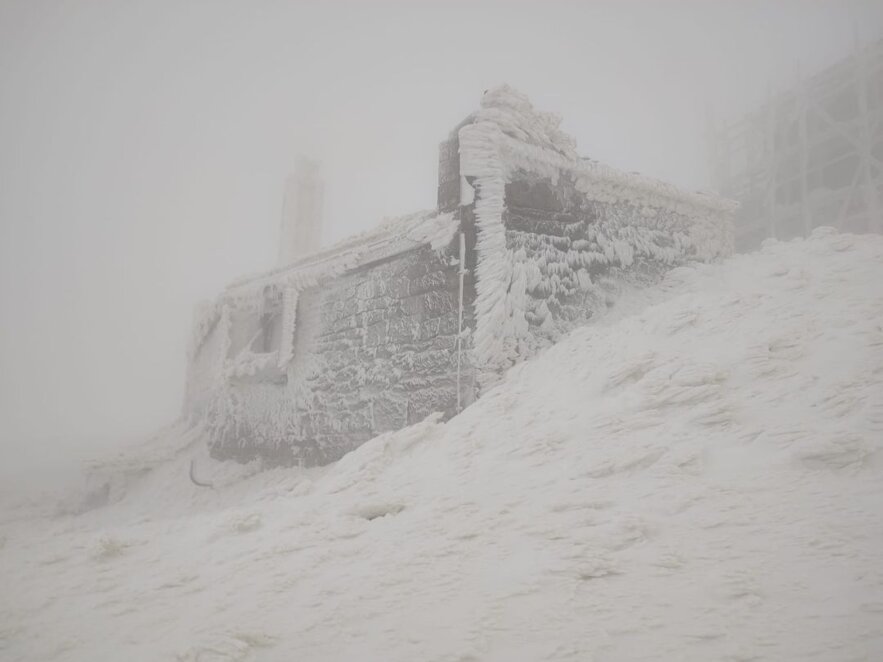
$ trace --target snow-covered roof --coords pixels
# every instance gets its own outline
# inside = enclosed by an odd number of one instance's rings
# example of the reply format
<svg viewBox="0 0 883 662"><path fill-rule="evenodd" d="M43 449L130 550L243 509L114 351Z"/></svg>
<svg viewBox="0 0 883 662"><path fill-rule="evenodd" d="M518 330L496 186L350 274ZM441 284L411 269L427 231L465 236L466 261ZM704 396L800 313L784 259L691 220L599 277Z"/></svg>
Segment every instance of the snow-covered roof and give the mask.
<svg viewBox="0 0 883 662"><path fill-rule="evenodd" d="M395 218L387 219L375 228L347 238L327 248L301 258L290 264L261 273L236 279L225 291L234 297L249 294L268 285L283 284L292 286L298 290L317 284L321 278L338 275L380 259L387 258L411 249L424 246L440 249L448 245L457 229L457 222L451 213L439 213L435 210L426 210Z"/></svg>
<svg viewBox="0 0 883 662"><path fill-rule="evenodd" d="M471 145L470 134L482 133L493 141L499 154L510 167L522 167L535 171L547 171L554 180L560 171L570 172L582 192L605 201L628 199L642 205L665 208L674 208L681 213L734 210L739 204L711 193L687 191L663 181L631 172L626 172L592 159L581 157L577 153L575 139L560 128L561 116L535 109L526 95L507 85L502 85L484 92L479 110L464 123L467 141ZM461 144L465 133L460 130Z"/></svg>
<svg viewBox="0 0 883 662"><path fill-rule="evenodd" d="M448 245L457 231L458 223L451 213L441 213L431 210L388 219L373 229L347 238L327 248L303 257L290 264L235 280L215 300L202 302L196 306L193 332L188 351L190 357L195 354L228 306L239 307L262 306L264 289L270 287L282 294L289 303L297 300L298 293L321 282L378 260L394 256L406 251L425 246L438 250ZM295 305L286 305L283 323L288 337L292 335L295 322ZM279 358L284 362L290 358L290 351Z"/></svg>

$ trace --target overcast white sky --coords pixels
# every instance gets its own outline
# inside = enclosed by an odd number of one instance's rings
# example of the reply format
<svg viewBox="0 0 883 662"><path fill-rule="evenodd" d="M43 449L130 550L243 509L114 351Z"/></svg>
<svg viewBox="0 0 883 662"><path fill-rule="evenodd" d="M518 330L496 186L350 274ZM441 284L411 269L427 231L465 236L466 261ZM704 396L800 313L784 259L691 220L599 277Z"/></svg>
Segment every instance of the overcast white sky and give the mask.
<svg viewBox="0 0 883 662"><path fill-rule="evenodd" d="M718 2L338 3L121 0L0 0L0 463L8 469L50 454L136 438L175 418L180 408L192 305L243 273L262 270L275 262L283 179L303 151L324 162L328 241L374 225L383 217L435 206L437 144L458 121L476 107L483 90L506 81L528 94L539 108L561 113L582 154L692 188L707 187L703 138L706 106L733 118L765 97L770 88L793 80L798 65L808 73L851 50L855 27L866 42L883 33L883 2Z"/></svg>

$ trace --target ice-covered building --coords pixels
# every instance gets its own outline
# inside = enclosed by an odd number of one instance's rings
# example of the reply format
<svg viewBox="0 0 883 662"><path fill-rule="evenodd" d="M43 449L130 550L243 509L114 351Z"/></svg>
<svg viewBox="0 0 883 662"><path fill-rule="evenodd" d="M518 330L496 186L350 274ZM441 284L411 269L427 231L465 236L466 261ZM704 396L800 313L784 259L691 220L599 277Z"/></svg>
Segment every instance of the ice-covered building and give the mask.
<svg viewBox="0 0 883 662"><path fill-rule="evenodd" d="M489 389L507 368L553 342L563 333L613 304L622 287L652 283L668 268L688 260L712 260L732 251L731 202L615 170L577 155L574 141L559 129L559 118L535 110L524 96L505 86L484 93L479 109L463 121L440 146L437 208L402 217L331 247L303 255L268 272L234 282L214 301L199 307L190 351L185 413L206 423L213 457L246 461L260 456L271 463L315 465L331 462L378 434L417 422L436 411L450 417ZM303 217L321 210L321 185L307 180L308 204L296 204L291 227L283 220L283 241L298 241L298 226L315 232L315 223ZM279 255L298 255L298 250L283 247Z"/></svg>

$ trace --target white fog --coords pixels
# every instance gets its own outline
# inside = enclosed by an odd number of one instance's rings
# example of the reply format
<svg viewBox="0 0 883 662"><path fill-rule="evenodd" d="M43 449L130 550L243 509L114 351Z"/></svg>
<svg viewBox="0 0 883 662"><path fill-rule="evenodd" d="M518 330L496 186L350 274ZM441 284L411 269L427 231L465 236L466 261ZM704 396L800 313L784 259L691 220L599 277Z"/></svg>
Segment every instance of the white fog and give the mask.
<svg viewBox="0 0 883 662"><path fill-rule="evenodd" d="M0 0L0 530L0 660L281 660L871 660L883 658L883 514L881 502L883 259L883 3L870 1L312 2ZM304 250L280 264L286 178L296 176L304 156L319 162L321 216L312 219L324 251ZM763 188L749 191L718 162L722 127L758 118ZM854 127L811 106L823 73L853 58L861 75ZM813 165L813 115L849 139L849 177ZM802 165L782 176L780 132L799 134ZM810 110L790 124L764 109L803 105Z"/></svg>

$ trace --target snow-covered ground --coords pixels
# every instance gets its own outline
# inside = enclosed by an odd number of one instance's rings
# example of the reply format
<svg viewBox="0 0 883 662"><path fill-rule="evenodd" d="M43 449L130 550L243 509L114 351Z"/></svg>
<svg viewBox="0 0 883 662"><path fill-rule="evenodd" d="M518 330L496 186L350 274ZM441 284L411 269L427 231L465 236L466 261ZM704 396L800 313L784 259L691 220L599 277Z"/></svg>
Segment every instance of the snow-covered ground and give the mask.
<svg viewBox="0 0 883 662"><path fill-rule="evenodd" d="M620 312L574 333L539 358L514 369L500 386L446 425L431 421L375 439L330 468L251 474L198 457L196 472L216 489L197 488L187 478L190 456L200 452L198 431L169 430L165 442L185 447L129 486L122 501L84 514L21 519L21 511L6 509L0 531L0 660L281 660L473 661L552 660L883 660L883 237L840 235L822 229L805 241L767 244L759 253L735 257L720 265L677 268L660 287L640 295L647 308Z"/></svg>

